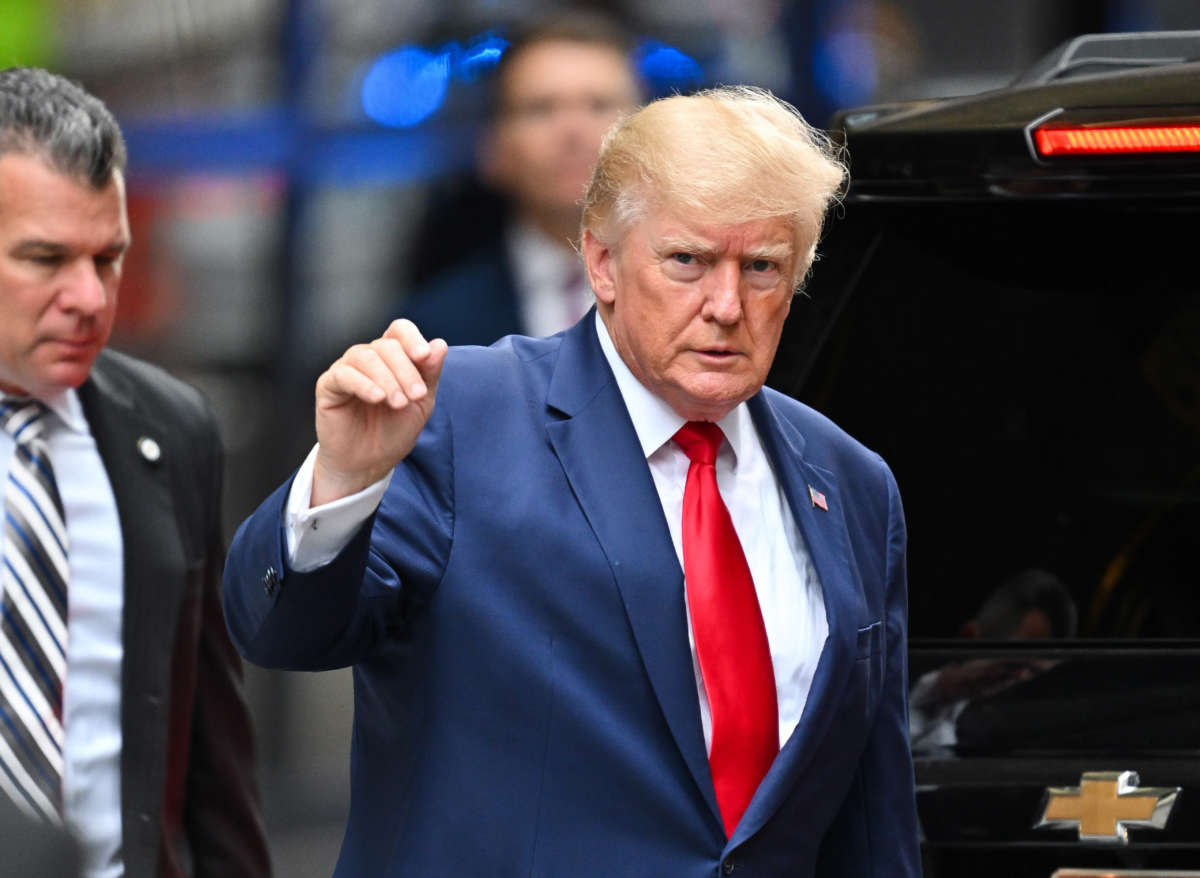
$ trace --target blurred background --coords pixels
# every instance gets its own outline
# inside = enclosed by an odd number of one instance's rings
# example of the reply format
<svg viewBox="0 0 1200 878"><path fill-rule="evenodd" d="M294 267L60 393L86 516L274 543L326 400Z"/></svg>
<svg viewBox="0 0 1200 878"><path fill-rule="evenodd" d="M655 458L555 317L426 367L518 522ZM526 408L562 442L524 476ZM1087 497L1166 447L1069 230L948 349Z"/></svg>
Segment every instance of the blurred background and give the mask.
<svg viewBox="0 0 1200 878"><path fill-rule="evenodd" d="M221 419L228 453L225 511L227 533L294 468L312 443L311 384L324 365L351 343L374 335L402 309L421 257L422 229L452 183L472 167L487 81L514 25L564 5L511 0L0 0L0 65L37 64L71 76L108 102L124 126L130 151L129 204L135 244L127 263L114 345L163 365L206 391ZM633 0L594 5L623 22L637 38L635 61L651 96L716 83L760 84L791 100L818 126L841 105L974 93L1003 85L1053 46L1078 33L1200 28L1200 7L1192 0L1019 0L982 4L938 0ZM261 782L278 876L323 878L332 872L347 806L351 686L349 673L287 674L247 668L248 693L257 724Z"/></svg>

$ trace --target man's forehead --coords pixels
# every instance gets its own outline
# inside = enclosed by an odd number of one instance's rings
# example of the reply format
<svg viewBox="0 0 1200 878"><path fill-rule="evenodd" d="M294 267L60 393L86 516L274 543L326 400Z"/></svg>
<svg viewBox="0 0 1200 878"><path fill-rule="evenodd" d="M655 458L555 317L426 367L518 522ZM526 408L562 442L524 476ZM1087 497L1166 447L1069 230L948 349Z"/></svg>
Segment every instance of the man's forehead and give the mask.
<svg viewBox="0 0 1200 878"><path fill-rule="evenodd" d="M98 190L87 181L62 172L41 155L25 153L8 153L0 156L0 222L9 241L49 242L84 248L127 246L129 237L124 175L116 168L108 182Z"/></svg>
<svg viewBox="0 0 1200 878"><path fill-rule="evenodd" d="M124 173L120 168L113 168L108 179L102 186L96 187L84 176L75 175L60 168L51 157L38 150L25 150L17 149L0 152L0 182L7 183L12 186L25 185L44 188L47 183L54 187L77 191L81 195L101 196L111 191L118 195L124 201L126 187Z"/></svg>
<svg viewBox="0 0 1200 878"><path fill-rule="evenodd" d="M688 243L705 249L720 250L735 248L741 250L768 251L782 255L792 253L796 247L793 223L789 217L771 217L762 219L742 220L701 212L658 207L649 209L644 217L634 223L634 228L640 230L652 244Z"/></svg>
<svg viewBox="0 0 1200 878"><path fill-rule="evenodd" d="M499 93L503 103L510 104L515 101L527 101L563 92L583 90L601 94L627 95L636 101L636 75L626 54L616 47L607 43L552 39L535 42L521 48L504 70L499 85ZM557 62L570 67L570 75L551 78L543 76L538 68ZM597 63L602 69L593 71L587 62ZM624 76L613 76L614 68L623 71Z"/></svg>

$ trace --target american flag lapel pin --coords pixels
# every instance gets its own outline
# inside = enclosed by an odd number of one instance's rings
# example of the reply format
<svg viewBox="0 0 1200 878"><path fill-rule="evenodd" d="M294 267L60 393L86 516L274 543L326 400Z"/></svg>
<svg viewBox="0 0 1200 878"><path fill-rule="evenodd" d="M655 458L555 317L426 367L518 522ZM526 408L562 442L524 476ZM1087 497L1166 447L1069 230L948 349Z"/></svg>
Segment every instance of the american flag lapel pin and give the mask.
<svg viewBox="0 0 1200 878"><path fill-rule="evenodd" d="M808 488L811 500L813 506L819 508L824 511L828 511L828 505L825 495L821 492L809 485Z"/></svg>

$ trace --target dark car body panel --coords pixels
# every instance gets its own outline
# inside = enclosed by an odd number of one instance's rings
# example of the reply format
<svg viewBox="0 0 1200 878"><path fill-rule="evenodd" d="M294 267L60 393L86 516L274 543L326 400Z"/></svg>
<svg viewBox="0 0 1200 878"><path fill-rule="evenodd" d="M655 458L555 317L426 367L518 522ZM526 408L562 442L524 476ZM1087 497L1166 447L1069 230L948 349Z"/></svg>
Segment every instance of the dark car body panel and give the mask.
<svg viewBox="0 0 1200 878"><path fill-rule="evenodd" d="M946 679L974 679L913 739L927 876L1048 876L1059 867L1183 869L1200 865L1200 270L1200 153L1043 160L1032 149L1029 131L1043 119L1066 118L1091 124L1136 120L1200 120L1200 64L1191 63L1016 87L972 98L844 111L832 129L848 150L852 184L829 222L809 288L796 300L772 377L774 385L823 410L889 461L901 487L910 533L910 666L913 690L933 691ZM1165 829L1131 828L1127 844L1081 842L1075 830L1037 829L1050 787L1075 787L1091 771L1136 771L1142 787L1180 788ZM966 639L960 636L984 600L1013 576L1032 569L1063 582L1079 614L1070 636Z"/></svg>

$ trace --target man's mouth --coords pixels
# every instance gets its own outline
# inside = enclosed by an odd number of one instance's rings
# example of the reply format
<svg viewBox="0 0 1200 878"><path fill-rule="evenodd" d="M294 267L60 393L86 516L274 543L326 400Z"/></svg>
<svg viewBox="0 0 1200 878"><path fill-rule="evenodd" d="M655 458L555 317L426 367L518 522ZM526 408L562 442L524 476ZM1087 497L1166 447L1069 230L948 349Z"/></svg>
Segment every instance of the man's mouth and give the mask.
<svg viewBox="0 0 1200 878"><path fill-rule="evenodd" d="M72 351L85 351L97 346L98 340L95 335L68 338L55 338L50 341Z"/></svg>

